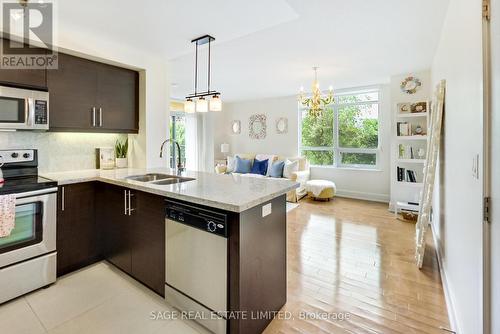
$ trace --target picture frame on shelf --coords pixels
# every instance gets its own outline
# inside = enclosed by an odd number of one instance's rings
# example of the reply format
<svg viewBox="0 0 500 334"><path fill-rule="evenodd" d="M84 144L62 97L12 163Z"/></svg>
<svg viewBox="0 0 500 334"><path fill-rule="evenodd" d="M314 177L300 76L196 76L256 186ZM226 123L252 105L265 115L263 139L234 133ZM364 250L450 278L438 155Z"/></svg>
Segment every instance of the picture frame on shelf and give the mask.
<svg viewBox="0 0 500 334"><path fill-rule="evenodd" d="M398 113L403 114L412 112L411 111L411 103L398 103L397 105L397 109Z"/></svg>
<svg viewBox="0 0 500 334"><path fill-rule="evenodd" d="M411 104L411 113L423 113L427 112L427 102L418 102Z"/></svg>

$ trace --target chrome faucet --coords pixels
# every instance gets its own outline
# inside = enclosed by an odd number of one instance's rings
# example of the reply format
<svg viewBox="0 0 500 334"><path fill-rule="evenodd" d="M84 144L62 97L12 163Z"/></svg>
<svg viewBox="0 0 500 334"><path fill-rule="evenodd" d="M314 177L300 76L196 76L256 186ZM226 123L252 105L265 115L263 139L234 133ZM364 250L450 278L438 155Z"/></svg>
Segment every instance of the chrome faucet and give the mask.
<svg viewBox="0 0 500 334"><path fill-rule="evenodd" d="M160 153L160 158L164 157L163 156L164 145L169 142L176 144L177 148L178 163L177 164L177 170L179 173L183 171L185 169L181 161L181 149L179 143L176 141L171 139L167 139L161 144Z"/></svg>

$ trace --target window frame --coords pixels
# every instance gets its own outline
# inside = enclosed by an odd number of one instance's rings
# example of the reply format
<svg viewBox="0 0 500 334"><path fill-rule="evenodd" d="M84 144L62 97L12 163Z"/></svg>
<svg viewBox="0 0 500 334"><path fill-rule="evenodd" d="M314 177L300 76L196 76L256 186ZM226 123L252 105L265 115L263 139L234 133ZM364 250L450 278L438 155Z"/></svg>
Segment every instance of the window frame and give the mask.
<svg viewBox="0 0 500 334"><path fill-rule="evenodd" d="M333 109L333 146L316 147L312 146L302 146L302 112L308 109L302 106L298 101L298 131L299 129L298 138L299 156L301 156L303 151L324 151L333 152L333 165L310 165L314 167L327 168L354 169L361 169L378 170L380 167L380 152L381 142L380 131L381 127L380 116L382 100L382 90L380 86L339 90L335 94L335 102L326 106ZM339 109L346 106L372 105L378 104L378 117L377 115L378 127L377 135L378 143L377 148L350 148L340 147L338 118L339 114ZM376 163L374 165L360 164L343 164L341 161L342 153L360 153L375 154ZM375 101L364 101L353 103L336 103L337 96L363 94L373 92L378 92L378 99Z"/></svg>
<svg viewBox="0 0 500 334"><path fill-rule="evenodd" d="M175 119L178 118L186 118L186 114L185 112L177 111L171 111L169 116L170 120L170 124L174 124L174 128L173 126L172 131L173 138L170 137L170 130L169 133L169 138L172 139L176 139L175 123ZM177 151L175 143L172 141L170 144L170 167L174 169L177 167ZM185 150L185 145L181 145L181 150L183 150L184 154L184 159L186 159ZM185 162L184 160L184 164L185 166Z"/></svg>

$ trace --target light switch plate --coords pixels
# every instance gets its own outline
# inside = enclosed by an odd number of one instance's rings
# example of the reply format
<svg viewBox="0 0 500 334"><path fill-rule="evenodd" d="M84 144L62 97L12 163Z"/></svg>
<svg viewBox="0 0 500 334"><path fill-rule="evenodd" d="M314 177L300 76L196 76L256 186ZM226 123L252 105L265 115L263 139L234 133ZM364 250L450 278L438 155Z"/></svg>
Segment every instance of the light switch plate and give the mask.
<svg viewBox="0 0 500 334"><path fill-rule="evenodd" d="M265 217L271 214L272 212L272 203L268 203L268 204L262 206L262 217Z"/></svg>
<svg viewBox="0 0 500 334"><path fill-rule="evenodd" d="M476 154L474 158L473 157L472 168L472 174L473 178L478 179L479 179L479 154Z"/></svg>

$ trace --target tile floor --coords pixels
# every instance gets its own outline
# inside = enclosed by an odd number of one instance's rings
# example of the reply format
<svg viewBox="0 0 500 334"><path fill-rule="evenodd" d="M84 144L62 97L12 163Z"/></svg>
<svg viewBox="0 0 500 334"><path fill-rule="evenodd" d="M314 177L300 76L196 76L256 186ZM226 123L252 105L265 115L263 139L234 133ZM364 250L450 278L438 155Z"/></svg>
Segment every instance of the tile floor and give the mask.
<svg viewBox="0 0 500 334"><path fill-rule="evenodd" d="M205 332L191 322L178 319L172 320L151 320L152 312L156 314L173 311L162 298L110 265L104 261L58 279L57 283L45 289L41 289L7 303L0 305L0 333L19 334L37 334L41 333L58 334L84 334L88 333L97 334L102 333L137 334L161 334L165 333L180 334L197 334Z"/></svg>

